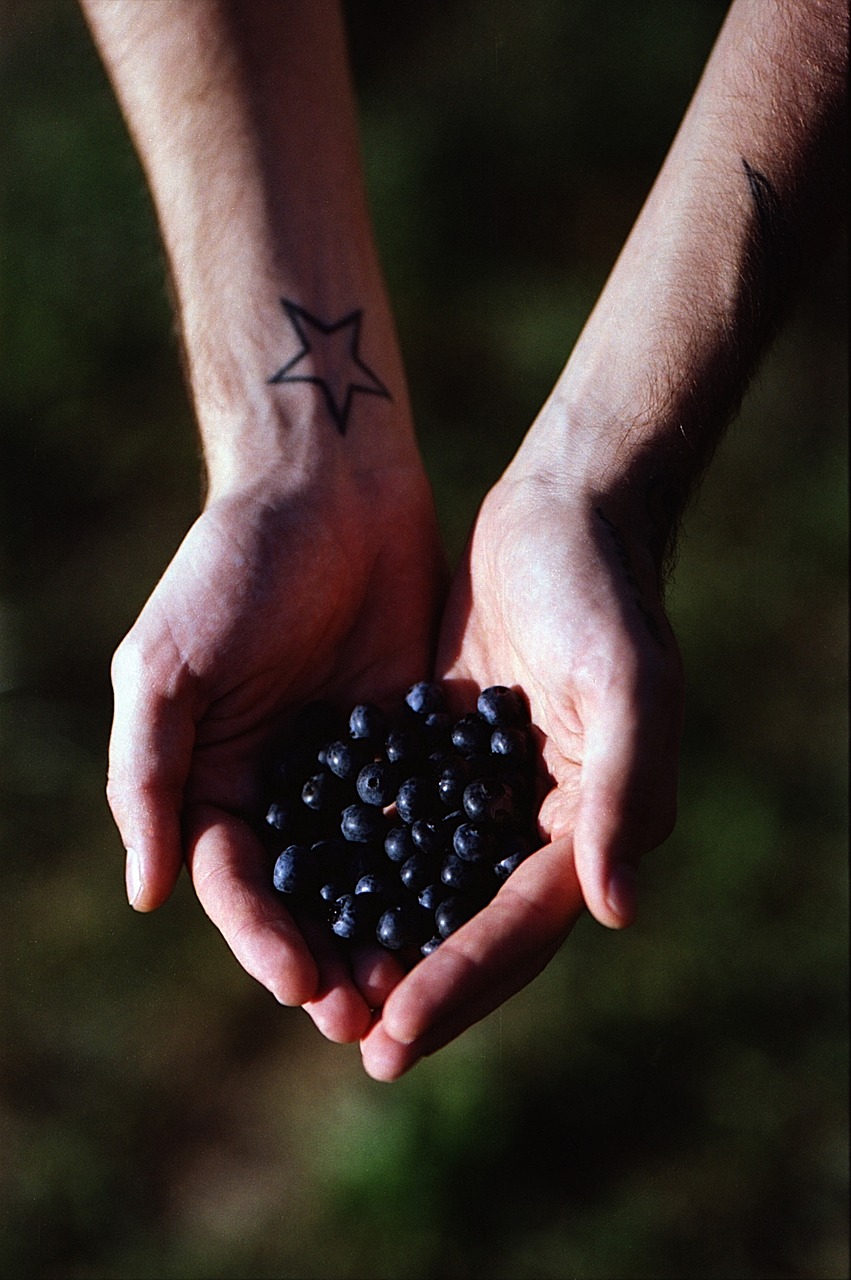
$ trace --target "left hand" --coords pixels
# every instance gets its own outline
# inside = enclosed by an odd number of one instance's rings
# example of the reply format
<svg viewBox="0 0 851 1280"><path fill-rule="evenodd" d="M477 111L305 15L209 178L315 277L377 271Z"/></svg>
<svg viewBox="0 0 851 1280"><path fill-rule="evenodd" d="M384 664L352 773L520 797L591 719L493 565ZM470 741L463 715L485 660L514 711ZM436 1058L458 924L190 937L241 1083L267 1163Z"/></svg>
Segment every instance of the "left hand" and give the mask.
<svg viewBox="0 0 851 1280"><path fill-rule="evenodd" d="M641 857L668 837L674 820L683 695L679 654L656 588L658 575L648 552L582 495L557 496L548 484L506 476L486 498L449 599L440 641L438 671L468 709L479 689L495 683L517 686L527 696L540 747L540 829L548 842L514 872L491 903L410 972L388 997L380 1017L361 1044L365 1069L377 1079L394 1080L422 1057L445 1044L535 978L557 951L585 906L604 924L618 928L632 920L634 872Z"/></svg>

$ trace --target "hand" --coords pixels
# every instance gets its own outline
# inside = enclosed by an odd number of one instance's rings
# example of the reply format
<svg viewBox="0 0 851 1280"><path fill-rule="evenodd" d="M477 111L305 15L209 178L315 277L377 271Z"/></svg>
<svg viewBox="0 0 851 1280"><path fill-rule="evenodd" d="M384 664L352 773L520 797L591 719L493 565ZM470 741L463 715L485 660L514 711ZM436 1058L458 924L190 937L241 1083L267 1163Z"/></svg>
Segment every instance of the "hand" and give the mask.
<svg viewBox="0 0 851 1280"><path fill-rule="evenodd" d="M218 498L206 506L114 659L115 716L110 748L109 801L128 852L128 894L137 910L156 909L170 894L185 855L200 901L244 968L285 1004L304 1005L322 1032L335 1041L357 1040L400 971L389 953L360 955L349 969L326 941L301 935L271 884L271 867L249 819L257 816L258 760L263 745L290 710L318 696L348 702L389 699L429 669L444 568L428 486L418 465L317 492L275 492L268 487Z"/></svg>
<svg viewBox="0 0 851 1280"><path fill-rule="evenodd" d="M683 696L680 658L655 585L658 576L650 555L592 500L560 497L551 484L507 474L486 499L450 595L439 646L438 674L451 683L468 707L475 691L494 683L515 685L526 693L542 751L540 829L549 842L517 869L492 902L397 985L361 1046L366 1070L377 1079L394 1080L425 1054L435 1051L528 983L555 954L586 904L599 921L615 928L632 920L634 871L642 855L666 839L673 825Z"/></svg>

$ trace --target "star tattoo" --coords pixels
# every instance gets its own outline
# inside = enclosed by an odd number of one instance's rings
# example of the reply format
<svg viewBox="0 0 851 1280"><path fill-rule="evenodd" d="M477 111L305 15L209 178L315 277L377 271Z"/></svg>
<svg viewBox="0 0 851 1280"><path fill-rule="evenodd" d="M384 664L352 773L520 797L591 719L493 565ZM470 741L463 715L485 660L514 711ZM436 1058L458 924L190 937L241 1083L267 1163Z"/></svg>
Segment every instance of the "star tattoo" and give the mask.
<svg viewBox="0 0 851 1280"><path fill-rule="evenodd" d="M354 310L333 323L327 324L287 299L281 299L282 306L302 345L302 349L268 380L269 384L306 382L314 384L321 390L332 418L341 435L345 434L355 393L369 394L392 400L391 394L378 377L361 359L359 348L362 309Z"/></svg>

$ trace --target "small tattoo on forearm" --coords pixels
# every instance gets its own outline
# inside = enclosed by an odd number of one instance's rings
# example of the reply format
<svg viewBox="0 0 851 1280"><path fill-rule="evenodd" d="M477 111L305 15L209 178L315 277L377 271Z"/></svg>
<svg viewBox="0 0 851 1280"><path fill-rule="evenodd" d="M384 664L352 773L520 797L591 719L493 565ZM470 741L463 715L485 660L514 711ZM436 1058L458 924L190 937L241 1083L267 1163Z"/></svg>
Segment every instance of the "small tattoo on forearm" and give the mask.
<svg viewBox="0 0 851 1280"><path fill-rule="evenodd" d="M628 550L620 530L605 514L600 507L596 507L594 512L607 531L625 580L631 590L634 604L650 637L663 649L667 647L663 632L656 617L647 607L644 602L640 585L636 577Z"/></svg>
<svg viewBox="0 0 851 1280"><path fill-rule="evenodd" d="M747 180L756 218L756 233L748 253L746 264L746 279L749 283L749 296L752 318L758 329L775 325L790 282L790 260L791 240L788 216L776 191L767 177L742 157L741 162Z"/></svg>
<svg viewBox="0 0 851 1280"><path fill-rule="evenodd" d="M363 309L357 309L330 323L322 321L291 301L280 299L284 312L302 344L302 349L268 380L268 384L311 383L321 391L332 419L340 434L345 434L352 408L353 399L356 393L368 394L392 400L389 390L361 358L359 347Z"/></svg>
<svg viewBox="0 0 851 1280"><path fill-rule="evenodd" d="M764 174L751 166L747 160L742 157L742 162L756 210L761 235L764 242L768 245L777 240L780 233L782 221L782 208L776 192Z"/></svg>

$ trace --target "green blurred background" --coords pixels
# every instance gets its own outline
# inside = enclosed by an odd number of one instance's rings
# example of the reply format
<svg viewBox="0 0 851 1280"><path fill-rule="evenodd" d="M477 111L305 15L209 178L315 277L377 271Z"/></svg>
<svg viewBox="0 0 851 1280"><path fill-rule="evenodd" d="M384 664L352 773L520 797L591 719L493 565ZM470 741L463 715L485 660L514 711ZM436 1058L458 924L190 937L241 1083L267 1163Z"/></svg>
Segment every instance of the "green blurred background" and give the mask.
<svg viewBox="0 0 851 1280"><path fill-rule="evenodd" d="M545 975L503 1009L393 1087L368 1080L355 1048L327 1045L301 1012L284 1010L240 971L184 883L155 916L138 918L124 905L121 849L102 796L110 707L108 661L198 508L198 464L148 195L103 74L73 0L8 0L2 12L2 570L2 860L0 1103L0 1271L4 1276L400 1280L847 1276L847 446L845 254L839 247L813 273L718 456L687 527L671 603L687 666L689 704L678 831L642 869L643 911L634 930L615 936L585 918ZM663 157L725 12L718 0L441 1L415 6L361 0L348 6L368 179L422 439L447 539L455 556L482 495L498 475L556 378Z"/></svg>

